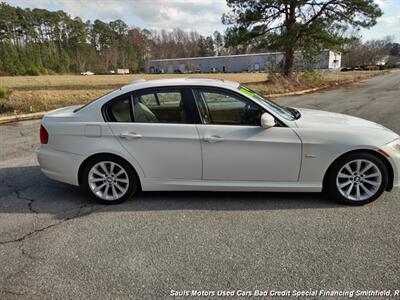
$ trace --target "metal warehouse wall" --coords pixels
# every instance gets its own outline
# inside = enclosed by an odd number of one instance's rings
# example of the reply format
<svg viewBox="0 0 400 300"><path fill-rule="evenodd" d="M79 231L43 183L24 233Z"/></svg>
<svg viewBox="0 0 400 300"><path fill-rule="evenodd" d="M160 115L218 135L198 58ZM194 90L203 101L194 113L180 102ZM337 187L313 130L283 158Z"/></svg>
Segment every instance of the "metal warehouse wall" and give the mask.
<svg viewBox="0 0 400 300"><path fill-rule="evenodd" d="M167 73L182 72L180 73L195 72L207 73L210 72L240 72L263 71L268 71L275 70L282 66L284 57L283 53L263 53L259 54L238 55L214 57L186 58L158 60L151 60L146 63L145 70L148 73ZM311 59L313 68L320 69L335 69L340 68L340 54L327 50L323 50L320 55ZM295 66L300 69L308 67L303 56L302 52L295 52Z"/></svg>

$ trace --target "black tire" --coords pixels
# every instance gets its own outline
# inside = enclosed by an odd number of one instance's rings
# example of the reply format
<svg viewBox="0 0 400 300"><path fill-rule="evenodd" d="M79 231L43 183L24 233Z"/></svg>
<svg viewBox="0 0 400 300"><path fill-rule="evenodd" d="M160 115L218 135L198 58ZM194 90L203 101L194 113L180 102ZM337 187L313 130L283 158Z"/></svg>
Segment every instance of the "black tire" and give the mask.
<svg viewBox="0 0 400 300"><path fill-rule="evenodd" d="M100 203L109 205L121 203L132 198L139 188L140 185L138 177L134 169L128 162L121 158L117 156L109 155L101 155L93 158L88 161L85 165L82 171L82 182L81 187L94 199ZM95 194L92 190L89 185L89 173L93 166L101 162L112 162L116 164L120 167L125 170L129 180L129 184L125 186L127 189L125 193L119 198L106 200L101 198Z"/></svg>
<svg viewBox="0 0 400 300"><path fill-rule="evenodd" d="M351 153L343 156L336 160L333 165L329 169L325 179L324 186L324 192L332 199L341 203L352 205L363 205L372 202L380 197L385 190L388 184L388 171L385 165L380 158L370 153L364 152L360 152L356 153ZM374 193L374 194L365 199L361 200L355 200L347 198L341 193L337 184L337 179L339 171L348 163L355 160L361 160L370 162L374 164L379 170L381 174L380 180L380 185L378 184ZM366 194L365 192L363 197L367 197ZM355 178L350 179L355 182ZM357 183L361 185L363 182Z"/></svg>

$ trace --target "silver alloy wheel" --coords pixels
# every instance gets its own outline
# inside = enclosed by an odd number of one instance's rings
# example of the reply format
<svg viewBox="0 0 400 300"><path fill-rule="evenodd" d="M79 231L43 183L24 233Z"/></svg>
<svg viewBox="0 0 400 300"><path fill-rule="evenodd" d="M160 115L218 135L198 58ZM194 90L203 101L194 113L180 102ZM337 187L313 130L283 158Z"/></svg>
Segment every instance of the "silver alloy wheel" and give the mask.
<svg viewBox="0 0 400 300"><path fill-rule="evenodd" d="M116 163L111 161L103 161L94 165L90 170L88 176L88 183L89 187L94 194L101 199L109 201L117 200L124 196L128 190L129 186L129 179L128 175L126 171L123 167Z"/></svg>
<svg viewBox="0 0 400 300"><path fill-rule="evenodd" d="M366 200L376 194L380 187L382 182L382 175L380 170L375 163L365 159L356 159L345 164L339 171L336 180L337 187L342 196L349 200L356 201L361 201Z"/></svg>

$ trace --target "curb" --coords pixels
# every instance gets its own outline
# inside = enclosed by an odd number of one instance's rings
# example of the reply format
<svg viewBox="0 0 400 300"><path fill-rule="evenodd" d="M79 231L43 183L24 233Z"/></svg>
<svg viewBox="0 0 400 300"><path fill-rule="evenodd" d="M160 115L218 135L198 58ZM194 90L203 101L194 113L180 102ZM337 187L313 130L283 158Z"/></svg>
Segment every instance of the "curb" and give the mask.
<svg viewBox="0 0 400 300"><path fill-rule="evenodd" d="M0 124L4 124L6 123L18 121L29 120L39 119L43 117L43 115L47 113L48 112L38 112L36 113L31 113L23 114L8 116L0 117Z"/></svg>
<svg viewBox="0 0 400 300"><path fill-rule="evenodd" d="M268 94L265 96L273 98L278 97L290 96L301 95L308 93L317 91L322 90L327 88L329 86L322 86L320 87L303 90L291 92L275 94Z"/></svg>

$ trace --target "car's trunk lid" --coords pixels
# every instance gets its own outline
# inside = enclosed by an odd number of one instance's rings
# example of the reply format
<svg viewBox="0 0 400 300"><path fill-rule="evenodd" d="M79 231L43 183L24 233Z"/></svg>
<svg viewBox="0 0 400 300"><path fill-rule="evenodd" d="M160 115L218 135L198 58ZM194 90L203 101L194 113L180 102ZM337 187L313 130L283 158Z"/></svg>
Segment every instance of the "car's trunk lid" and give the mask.
<svg viewBox="0 0 400 300"><path fill-rule="evenodd" d="M45 114L45 117L69 117L73 116L75 112L74 111L78 108L82 106L80 105L76 105L74 106L70 106L57 109L50 111Z"/></svg>

